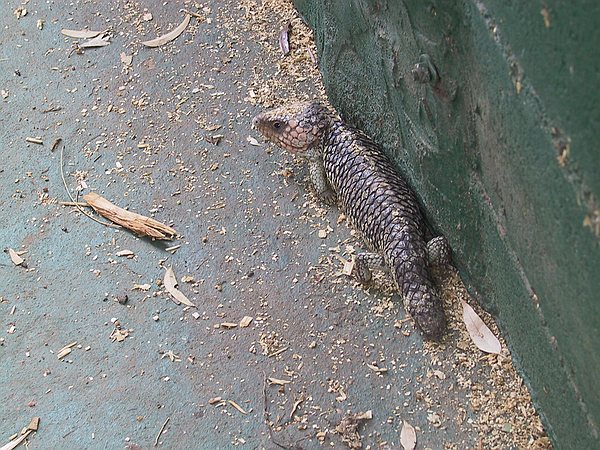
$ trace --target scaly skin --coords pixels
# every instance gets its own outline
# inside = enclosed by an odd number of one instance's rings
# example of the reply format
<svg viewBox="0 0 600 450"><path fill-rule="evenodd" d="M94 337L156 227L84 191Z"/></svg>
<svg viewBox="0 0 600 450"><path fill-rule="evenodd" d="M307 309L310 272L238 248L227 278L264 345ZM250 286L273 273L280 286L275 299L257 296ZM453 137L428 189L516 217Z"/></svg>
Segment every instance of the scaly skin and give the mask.
<svg viewBox="0 0 600 450"><path fill-rule="evenodd" d="M446 321L441 301L435 290L429 274L429 264L438 262L428 260L428 254L435 255L438 260L447 259L449 250L445 239L438 237L426 244L425 237L425 224L415 195L406 182L394 169L391 162L381 149L365 134L343 123L333 111L318 103L296 103L259 114L253 120L253 124L268 140L293 153L304 155L308 160L311 179L320 198L331 205L336 200L374 253L364 253L357 256L354 275L363 282L368 282L371 277L370 268L383 266L390 269L397 287L403 297L405 307L427 339L439 339L444 332Z"/></svg>

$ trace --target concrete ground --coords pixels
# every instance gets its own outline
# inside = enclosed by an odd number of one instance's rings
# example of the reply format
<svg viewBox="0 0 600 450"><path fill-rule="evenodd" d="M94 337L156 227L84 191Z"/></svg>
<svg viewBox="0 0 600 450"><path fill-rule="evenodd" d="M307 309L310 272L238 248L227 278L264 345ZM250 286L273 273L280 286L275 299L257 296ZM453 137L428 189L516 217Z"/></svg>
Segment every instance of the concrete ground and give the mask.
<svg viewBox="0 0 600 450"><path fill-rule="evenodd" d="M28 437L28 448L64 449L217 448L313 448L326 447L400 448L400 430L405 422L415 427L418 448L545 448L549 445L523 382L517 375L505 346L501 356L485 356L470 343L460 319L460 300L468 297L456 275L443 281L445 302L452 322L443 344L424 344L390 288L363 290L341 274L340 256L348 260L359 245L336 209L323 210L307 189L305 169L286 154L265 144L249 126L252 115L284 99L322 97L309 33L286 1L149 2L29 1L8 0L0 18L0 145L4 156L0 169L0 244L21 252L26 264L15 267L7 253L0 259L0 402L0 446L38 416L39 430ZM172 225L182 237L172 242L152 241L124 230L105 227L60 202L69 200L61 178L61 151L66 183L75 197L94 190L120 206ZM111 30L109 46L80 50L60 29ZM197 13L179 39L158 48L146 48L140 43L169 31L183 19L182 7ZM183 291L198 308L174 304L162 286L165 269L172 266ZM291 20L291 53L284 57L278 45L279 30ZM59 360L58 351L74 342L71 353ZM353 420L352 415L371 411L372 419ZM238 326L244 316L253 318L248 327ZM29 137L42 139L42 145L25 141ZM481 312L497 335L491 319ZM114 340L116 329L124 339Z"/></svg>

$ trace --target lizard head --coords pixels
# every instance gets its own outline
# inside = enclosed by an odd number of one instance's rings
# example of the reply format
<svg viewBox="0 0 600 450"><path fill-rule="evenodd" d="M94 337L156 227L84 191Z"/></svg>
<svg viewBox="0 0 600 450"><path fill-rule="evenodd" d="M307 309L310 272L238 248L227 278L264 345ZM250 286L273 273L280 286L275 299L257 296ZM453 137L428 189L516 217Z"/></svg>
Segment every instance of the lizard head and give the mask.
<svg viewBox="0 0 600 450"><path fill-rule="evenodd" d="M303 153L320 141L332 118L331 110L319 103L313 102L311 103L295 103L258 114L252 121L253 126L269 141L284 149L293 153Z"/></svg>

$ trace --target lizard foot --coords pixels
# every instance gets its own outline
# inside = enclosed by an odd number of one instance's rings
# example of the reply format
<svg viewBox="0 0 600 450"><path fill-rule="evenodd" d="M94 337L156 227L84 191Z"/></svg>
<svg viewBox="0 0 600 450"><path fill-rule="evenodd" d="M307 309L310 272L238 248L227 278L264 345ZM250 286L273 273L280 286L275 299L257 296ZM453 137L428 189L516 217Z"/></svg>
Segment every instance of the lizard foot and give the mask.
<svg viewBox="0 0 600 450"><path fill-rule="evenodd" d="M368 284L372 279L372 269L385 269L383 256L373 253L365 252L357 254L354 260L354 264L351 275L357 279L361 284Z"/></svg>
<svg viewBox="0 0 600 450"><path fill-rule="evenodd" d="M444 236L439 236L434 238L427 242L427 251L428 259L430 266L434 266L443 267L449 265L451 260L451 250L447 240Z"/></svg>

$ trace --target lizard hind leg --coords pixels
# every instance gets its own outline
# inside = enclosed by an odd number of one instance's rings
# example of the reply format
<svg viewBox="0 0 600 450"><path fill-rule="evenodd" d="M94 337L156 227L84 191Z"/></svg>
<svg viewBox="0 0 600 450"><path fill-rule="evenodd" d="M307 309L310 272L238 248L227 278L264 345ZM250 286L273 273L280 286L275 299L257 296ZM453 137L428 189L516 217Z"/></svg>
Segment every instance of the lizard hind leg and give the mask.
<svg viewBox="0 0 600 450"><path fill-rule="evenodd" d="M382 256L378 254L370 252L364 252L356 255L354 261L354 265L351 274L358 281L363 284L368 284L372 279L372 270L382 270L387 271L388 269Z"/></svg>
<svg viewBox="0 0 600 450"><path fill-rule="evenodd" d="M449 265L451 261L451 250L447 240L444 236L438 236L428 241L426 245L427 249L427 253L429 265L433 267L443 267Z"/></svg>

